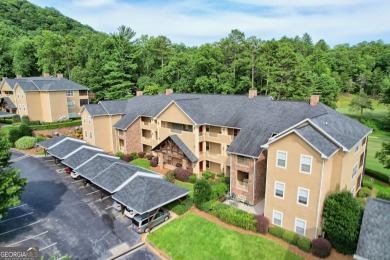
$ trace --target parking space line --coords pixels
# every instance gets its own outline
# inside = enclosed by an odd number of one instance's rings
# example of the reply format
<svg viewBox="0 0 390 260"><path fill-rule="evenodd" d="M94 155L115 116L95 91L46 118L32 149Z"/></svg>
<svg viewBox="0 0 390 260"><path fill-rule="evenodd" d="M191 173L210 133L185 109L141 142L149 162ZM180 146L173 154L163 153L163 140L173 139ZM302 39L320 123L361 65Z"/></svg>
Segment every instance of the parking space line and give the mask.
<svg viewBox="0 0 390 260"><path fill-rule="evenodd" d="M54 243L48 246L41 248L40 249L40 250L44 250L49 248L57 244L57 242Z"/></svg>
<svg viewBox="0 0 390 260"><path fill-rule="evenodd" d="M55 159L51 159L47 160L44 160L44 162L48 162L55 161Z"/></svg>
<svg viewBox="0 0 390 260"><path fill-rule="evenodd" d="M0 236L6 234L19 230L26 227L34 225L42 221L43 220L38 220L40 221L37 221L33 223L17 228L12 230L1 233L0 232Z"/></svg>
<svg viewBox="0 0 390 260"><path fill-rule="evenodd" d="M102 198L104 199L99 199L94 202L97 202L102 201L110 197L108 196L106 197Z"/></svg>
<svg viewBox="0 0 390 260"><path fill-rule="evenodd" d="M107 210L113 207L111 206L108 207L104 209Z"/></svg>
<svg viewBox="0 0 390 260"><path fill-rule="evenodd" d="M81 180L77 180L70 183L75 183L83 181L82 178Z"/></svg>
<svg viewBox="0 0 390 260"><path fill-rule="evenodd" d="M41 236L49 232L47 231L44 232L37 235L33 236L30 237L17 242L11 244L6 246L6 247L10 247L15 245L18 244L19 244L28 240L31 239Z"/></svg>
<svg viewBox="0 0 390 260"><path fill-rule="evenodd" d="M10 210L14 209L28 205L26 204L21 204L23 205L19 205L9 209Z"/></svg>
<svg viewBox="0 0 390 260"><path fill-rule="evenodd" d="M23 215L8 219L1 221L0 222L1 223L2 223L12 220L23 217L29 215L33 214L33 212L28 213Z"/></svg>
<svg viewBox="0 0 390 260"><path fill-rule="evenodd" d="M100 191L101 190L97 190L92 192L86 194L86 195L90 195Z"/></svg>

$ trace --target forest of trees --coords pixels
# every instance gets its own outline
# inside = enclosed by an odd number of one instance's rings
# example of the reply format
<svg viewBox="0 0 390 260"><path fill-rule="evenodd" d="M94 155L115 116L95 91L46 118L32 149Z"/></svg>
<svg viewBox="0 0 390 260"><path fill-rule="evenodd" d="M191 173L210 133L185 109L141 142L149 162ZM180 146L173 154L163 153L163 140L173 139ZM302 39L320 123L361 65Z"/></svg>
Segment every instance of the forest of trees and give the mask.
<svg viewBox="0 0 390 260"><path fill-rule="evenodd" d="M277 99L306 100L313 93L321 95L321 101L334 107L340 92L357 93L363 92L371 96L380 96L390 89L390 45L381 41L369 42L362 42L353 46L346 44L337 45L332 48L323 40L314 43L309 34L292 38L284 37L278 40L263 40L257 36L247 36L239 30L233 30L224 38L214 43L206 43L197 47L189 47L182 44L173 43L165 36L153 36L143 35L136 37L136 33L129 27L121 26L111 34L96 32L91 28L64 16L53 8L40 8L23 0L2 0L0 4L0 75L4 77L15 77L15 75L34 76L47 72L53 75L63 73L65 77L88 87L96 94L96 99L121 99L131 97L136 90L173 88L175 92L243 94L253 87L262 95L270 95Z"/></svg>

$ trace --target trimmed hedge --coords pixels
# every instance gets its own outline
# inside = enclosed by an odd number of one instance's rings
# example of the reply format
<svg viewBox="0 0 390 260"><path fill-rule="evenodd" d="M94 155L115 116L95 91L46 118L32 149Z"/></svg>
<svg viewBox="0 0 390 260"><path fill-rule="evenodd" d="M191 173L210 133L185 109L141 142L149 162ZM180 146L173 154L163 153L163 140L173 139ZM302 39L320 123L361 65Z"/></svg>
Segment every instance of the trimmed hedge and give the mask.
<svg viewBox="0 0 390 260"><path fill-rule="evenodd" d="M300 238L299 235L291 231L287 230L285 230L282 236L282 239L288 243L293 245L297 245L299 238Z"/></svg>
<svg viewBox="0 0 390 260"><path fill-rule="evenodd" d="M304 251L307 252L311 252L311 240L305 237L300 237L297 243L298 248L299 248Z"/></svg>
<svg viewBox="0 0 390 260"><path fill-rule="evenodd" d="M362 198L366 197L370 197L372 192L368 187L362 187L359 191L358 193L358 197Z"/></svg>
<svg viewBox="0 0 390 260"><path fill-rule="evenodd" d="M70 121L66 122L49 124L39 125L32 125L31 127L35 130L50 130L59 128L77 126L81 126L82 124L81 120L73 120L75 121Z"/></svg>
<svg viewBox="0 0 390 260"><path fill-rule="evenodd" d="M365 170L365 174L385 183L390 184L390 176L387 175L373 170L369 169L366 168Z"/></svg>
<svg viewBox="0 0 390 260"><path fill-rule="evenodd" d="M129 162L133 160L133 156L132 158L131 154L125 154L127 155L123 155L121 158L123 161L128 162Z"/></svg>
<svg viewBox="0 0 390 260"><path fill-rule="evenodd" d="M200 209L218 218L224 222L228 224L247 230L256 231L256 220L254 215L231 206L225 204L218 201L210 201L203 204Z"/></svg>
<svg viewBox="0 0 390 260"><path fill-rule="evenodd" d="M270 234L276 237L281 238L282 238L283 235L285 230L283 228L276 226L272 226L274 227L270 227L269 230L269 234Z"/></svg>
<svg viewBox="0 0 390 260"><path fill-rule="evenodd" d="M311 251L313 255L321 258L325 258L329 256L331 254L331 250L332 248L330 242L324 238L316 238L318 239L313 239L312 242Z"/></svg>
<svg viewBox="0 0 390 260"><path fill-rule="evenodd" d="M385 199L386 200L390 200L390 193L386 193L386 192L379 191L376 195L377 198Z"/></svg>
<svg viewBox="0 0 390 260"><path fill-rule="evenodd" d="M36 142L36 138L34 137L29 136L25 136L23 137L22 137L15 142L15 147L19 149L30 149L34 147Z"/></svg>
<svg viewBox="0 0 390 260"><path fill-rule="evenodd" d="M124 154L123 152L117 152L115 155L115 156L120 158L121 160L123 158Z"/></svg>
<svg viewBox="0 0 390 260"><path fill-rule="evenodd" d="M193 173L192 172L186 169L180 168L182 167L178 167L174 169L175 178L180 181L184 182L188 182L188 180L189 176Z"/></svg>

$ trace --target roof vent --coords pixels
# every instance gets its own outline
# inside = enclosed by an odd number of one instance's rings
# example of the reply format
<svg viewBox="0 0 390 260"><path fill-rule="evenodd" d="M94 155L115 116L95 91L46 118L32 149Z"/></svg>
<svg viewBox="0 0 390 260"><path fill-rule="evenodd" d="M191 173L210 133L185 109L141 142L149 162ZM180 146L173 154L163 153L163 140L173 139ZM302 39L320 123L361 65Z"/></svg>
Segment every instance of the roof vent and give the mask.
<svg viewBox="0 0 390 260"><path fill-rule="evenodd" d="M315 106L319 103L320 97L319 95L311 95L310 100L310 104L311 106Z"/></svg>
<svg viewBox="0 0 390 260"><path fill-rule="evenodd" d="M143 95L143 91L137 90L136 92L136 96L142 96Z"/></svg>
<svg viewBox="0 0 390 260"><path fill-rule="evenodd" d="M169 95L173 93L173 89L166 89L166 95Z"/></svg>
<svg viewBox="0 0 390 260"><path fill-rule="evenodd" d="M249 89L248 97L251 99L252 98L256 96L257 96L257 90L255 89Z"/></svg>

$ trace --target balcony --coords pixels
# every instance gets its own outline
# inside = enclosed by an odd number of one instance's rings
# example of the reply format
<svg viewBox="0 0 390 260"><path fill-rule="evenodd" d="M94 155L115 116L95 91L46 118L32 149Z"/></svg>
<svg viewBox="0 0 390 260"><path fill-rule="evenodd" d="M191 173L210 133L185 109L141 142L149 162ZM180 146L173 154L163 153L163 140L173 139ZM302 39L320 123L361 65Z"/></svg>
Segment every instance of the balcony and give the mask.
<svg viewBox="0 0 390 260"><path fill-rule="evenodd" d="M153 130L157 130L157 129L156 125L151 122L141 121L141 128L146 129Z"/></svg>
<svg viewBox="0 0 390 260"><path fill-rule="evenodd" d="M213 142L220 143L230 144L233 141L234 137L226 134L222 134L213 132L206 132L204 136L205 136L204 140Z"/></svg>
<svg viewBox="0 0 390 260"><path fill-rule="evenodd" d="M248 191L248 179L244 179L243 181L239 181L237 180L236 184L236 188L243 190Z"/></svg>

